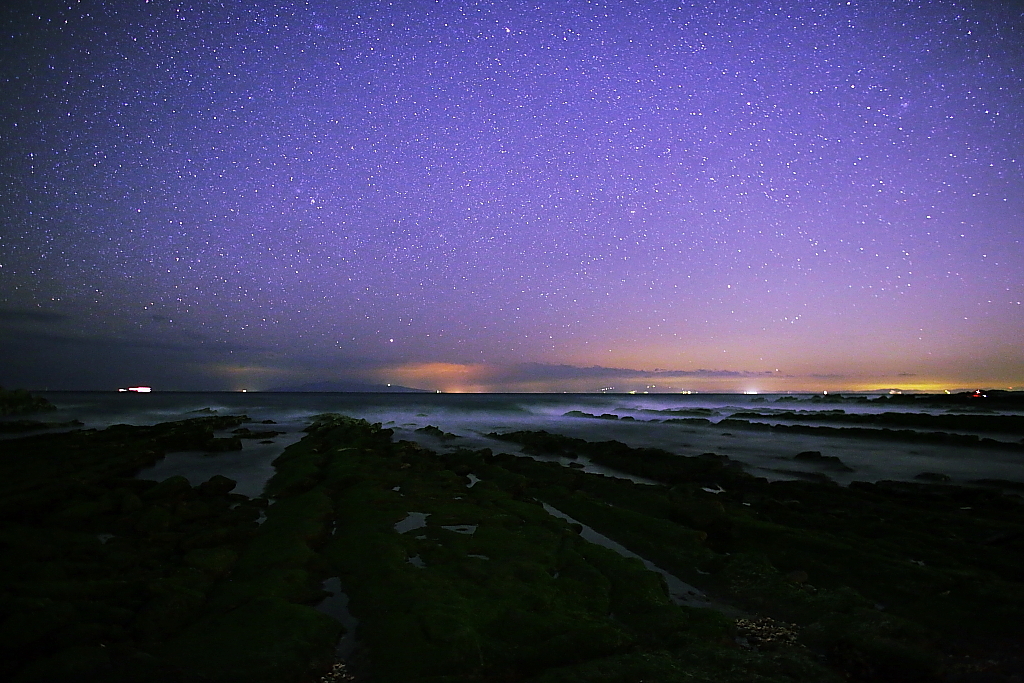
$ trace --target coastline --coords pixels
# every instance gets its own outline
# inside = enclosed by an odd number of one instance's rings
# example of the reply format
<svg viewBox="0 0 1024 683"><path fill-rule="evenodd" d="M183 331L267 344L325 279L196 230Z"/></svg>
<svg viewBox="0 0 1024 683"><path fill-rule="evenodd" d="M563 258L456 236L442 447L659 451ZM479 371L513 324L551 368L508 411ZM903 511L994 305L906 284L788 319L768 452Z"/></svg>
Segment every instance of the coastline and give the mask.
<svg viewBox="0 0 1024 683"><path fill-rule="evenodd" d="M318 416L302 433L280 436L294 427L191 407L199 416L153 425L59 429L1 440L5 555L0 568L8 580L5 673L26 681L84 671L103 681L265 681L362 680L407 682L453 676L464 681L597 681L627 679L671 680L684 672L700 680L875 681L963 681L984 669L990 680L1009 680L1021 662L1005 639L1024 635L1018 617L1024 607L1024 499L1010 481L967 486L944 480L852 482L764 478L758 468L719 453L684 455L662 449L531 429L472 434L430 417L392 427L335 414ZM137 472L192 452L209 464L261 457L255 440L286 442L260 495L239 495L234 481L218 474L196 482L179 475L158 482L137 478ZM342 589L359 624L352 656L331 674L342 624L317 610L328 578ZM643 422L557 416L577 434L588 425L643 429ZM672 579L731 614L672 597ZM810 472L838 466L819 453L803 459ZM33 627L42 599L49 630ZM414 512L423 516L420 525L395 526Z"/></svg>

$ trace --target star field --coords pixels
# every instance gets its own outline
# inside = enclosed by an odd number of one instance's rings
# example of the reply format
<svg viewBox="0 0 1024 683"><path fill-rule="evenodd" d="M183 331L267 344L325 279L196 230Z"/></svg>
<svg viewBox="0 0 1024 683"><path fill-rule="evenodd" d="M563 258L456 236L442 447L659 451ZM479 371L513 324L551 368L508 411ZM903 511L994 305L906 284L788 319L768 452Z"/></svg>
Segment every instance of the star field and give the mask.
<svg viewBox="0 0 1024 683"><path fill-rule="evenodd" d="M672 388L791 389L1024 385L1024 252L1024 176L1024 16L1012 2L535 2L204 3L37 3L6 12L2 36L0 127L0 340L18 366L0 373L0 382L93 389L135 380L175 388L263 388L302 380L348 377L451 389L594 389L589 378L549 383L508 369L536 364L679 371Z"/></svg>

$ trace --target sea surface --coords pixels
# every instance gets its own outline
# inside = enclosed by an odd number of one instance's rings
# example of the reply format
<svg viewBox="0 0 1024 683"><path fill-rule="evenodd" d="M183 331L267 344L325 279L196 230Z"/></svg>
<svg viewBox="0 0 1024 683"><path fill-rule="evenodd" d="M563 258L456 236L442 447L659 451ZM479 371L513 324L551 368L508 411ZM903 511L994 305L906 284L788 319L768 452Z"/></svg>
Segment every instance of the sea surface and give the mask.
<svg viewBox="0 0 1024 683"><path fill-rule="evenodd" d="M924 472L944 474L956 483L988 478L1024 482L1024 451L828 436L770 433L718 427L714 423L738 411L761 410L817 411L841 409L848 413L907 411L943 414L949 409L921 410L912 406L863 403L819 403L773 395L701 394L440 394L418 393L188 393L48 392L41 394L57 406L59 411L32 417L48 421L79 419L88 428L103 428L117 423L143 425L209 415L246 415L258 422L272 419L276 424L251 427L287 432L267 444L245 439L243 451L212 455L196 452L173 453L138 476L156 480L180 474L197 484L218 473L239 481L237 492L252 496L259 495L266 480L273 474L272 460L304 435L302 430L317 413L335 412L379 423L394 430L396 439L412 440L437 451L459 448L489 448L493 451L521 454L518 445L489 437L488 433L524 430L542 430L595 441L617 440L635 447L657 447L686 457L712 452L741 461L751 474L770 479L796 479L825 474L842 485L853 481L910 480ZM840 471L793 459L796 454L810 450L837 457L853 471ZM712 425L670 424L655 421L679 416L657 411L703 409ZM566 416L571 411L635 418L631 420L594 419ZM589 463L581 457L586 471L644 480ZM431 425L460 438L444 440L415 430ZM978 434L1003 440L1020 442L1020 435ZM817 426L830 423L808 421Z"/></svg>

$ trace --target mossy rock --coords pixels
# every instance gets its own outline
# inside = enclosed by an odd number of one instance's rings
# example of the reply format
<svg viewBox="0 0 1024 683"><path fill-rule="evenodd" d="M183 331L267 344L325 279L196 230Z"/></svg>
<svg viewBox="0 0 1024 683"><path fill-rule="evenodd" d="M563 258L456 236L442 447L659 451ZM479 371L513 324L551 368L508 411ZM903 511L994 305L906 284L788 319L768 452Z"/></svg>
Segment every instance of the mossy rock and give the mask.
<svg viewBox="0 0 1024 683"><path fill-rule="evenodd" d="M173 633L198 616L200 610L206 599L205 593L169 580L153 583L151 590L153 597L142 607L133 623L134 628L144 640L155 640Z"/></svg>
<svg viewBox="0 0 1024 683"><path fill-rule="evenodd" d="M161 532L169 528L173 520L173 516L170 511L163 507L159 506L152 506L140 515L135 525L135 529L140 532L152 534Z"/></svg>
<svg viewBox="0 0 1024 683"><path fill-rule="evenodd" d="M820 652L825 652L834 666L854 678L874 680L913 681L935 681L939 670L940 657L931 644L933 638L919 627L897 618L877 613L861 612L853 620L847 615L829 615L803 630L800 640Z"/></svg>
<svg viewBox="0 0 1024 683"><path fill-rule="evenodd" d="M7 647L15 650L30 647L39 642L50 639L51 635L57 630L77 622L80 618L78 611L68 602L45 598L23 599L14 601L5 601L4 607L7 615L0 627L0 641Z"/></svg>
<svg viewBox="0 0 1024 683"><path fill-rule="evenodd" d="M232 491L237 485L236 481L219 474L213 476L207 481L199 485L199 490L201 494L208 495L225 495Z"/></svg>
<svg viewBox="0 0 1024 683"><path fill-rule="evenodd" d="M215 576L223 576L229 573L237 560L238 556L236 552L229 548L221 547L217 548L198 548L190 551L183 557L186 564Z"/></svg>
<svg viewBox="0 0 1024 683"><path fill-rule="evenodd" d="M607 623L587 623L583 622L566 629L533 648L533 654L526 662L539 670L580 663L590 660L611 655L625 651L634 644L634 639L622 630Z"/></svg>
<svg viewBox="0 0 1024 683"><path fill-rule="evenodd" d="M11 683L53 683L57 681L73 683L100 683L111 680L111 661L107 648L96 646L75 646L63 650L50 657L33 662L23 669L12 679Z"/></svg>
<svg viewBox="0 0 1024 683"><path fill-rule="evenodd" d="M186 477L180 476L173 476L166 479L143 493L142 497L144 500L157 501L164 501L179 500L189 496L193 493L191 485Z"/></svg>
<svg viewBox="0 0 1024 683"><path fill-rule="evenodd" d="M166 663L179 669L188 677L212 683L286 683L308 680L314 675L325 670L333 660L334 649L343 629L337 621L309 607L293 604L280 599L266 598L252 601L230 612L205 618L189 627L154 653Z"/></svg>
<svg viewBox="0 0 1024 683"><path fill-rule="evenodd" d="M95 500L78 500L71 502L56 514L59 521L73 526L84 523L105 511L105 507L103 501Z"/></svg>

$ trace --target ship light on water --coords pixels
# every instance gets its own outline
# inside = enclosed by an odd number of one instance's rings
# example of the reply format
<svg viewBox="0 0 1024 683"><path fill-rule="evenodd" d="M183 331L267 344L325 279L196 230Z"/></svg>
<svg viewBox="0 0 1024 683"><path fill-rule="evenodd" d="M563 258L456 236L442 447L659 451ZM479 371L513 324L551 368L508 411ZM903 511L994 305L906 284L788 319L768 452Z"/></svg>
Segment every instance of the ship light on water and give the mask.
<svg viewBox="0 0 1024 683"><path fill-rule="evenodd" d="M137 387L119 388L118 392L148 393L152 392L152 388L147 386L135 386Z"/></svg>

